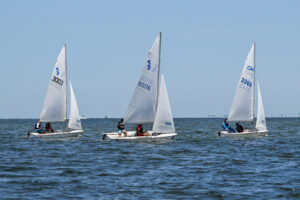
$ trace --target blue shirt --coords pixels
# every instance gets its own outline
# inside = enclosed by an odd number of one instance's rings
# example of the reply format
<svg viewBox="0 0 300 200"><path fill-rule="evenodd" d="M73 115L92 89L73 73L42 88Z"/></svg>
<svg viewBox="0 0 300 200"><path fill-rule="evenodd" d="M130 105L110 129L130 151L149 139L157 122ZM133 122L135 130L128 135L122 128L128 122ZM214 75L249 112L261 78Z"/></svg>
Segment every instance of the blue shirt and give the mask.
<svg viewBox="0 0 300 200"><path fill-rule="evenodd" d="M228 123L223 122L222 125L224 130L228 130L228 127L229 129Z"/></svg>

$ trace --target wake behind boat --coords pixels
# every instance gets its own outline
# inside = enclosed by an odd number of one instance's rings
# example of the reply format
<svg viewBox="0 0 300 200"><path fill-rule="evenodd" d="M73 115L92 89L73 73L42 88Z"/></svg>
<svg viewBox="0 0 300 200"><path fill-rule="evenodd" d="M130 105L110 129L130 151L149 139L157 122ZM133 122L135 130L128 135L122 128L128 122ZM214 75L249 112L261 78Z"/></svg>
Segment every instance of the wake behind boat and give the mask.
<svg viewBox="0 0 300 200"><path fill-rule="evenodd" d="M248 122L254 122L254 114L255 92L255 74L256 70L255 61L255 42L251 48L248 55L245 63L243 69L232 104L231 109L228 116L228 121L232 121L239 122L239 121ZM257 84L258 101L257 110L257 119L255 128L250 129L246 129L242 131L237 131L231 128L230 126L226 125L226 120L222 123L225 130L221 131L217 131L219 136L223 134L226 135L238 136L247 135L265 135L268 131L266 126L266 122L265 115L262 98L258 81ZM236 126L240 126L238 122Z"/></svg>
<svg viewBox="0 0 300 200"><path fill-rule="evenodd" d="M83 131L81 126L80 117L75 96L72 86L70 81L70 116L67 128L64 130L60 130L54 131L51 127L50 122L65 122L67 119L67 102L68 98L67 93L67 77L66 54L66 45L64 45L56 61L52 75L50 81L47 93L42 110L39 121L36 126L36 130L28 132L26 136L51 137L69 137L80 136ZM47 122L45 131L41 126L42 122Z"/></svg>
<svg viewBox="0 0 300 200"><path fill-rule="evenodd" d="M135 141L156 141L169 140L173 139L176 135L174 124L169 101L163 74L161 77L160 89L159 87L160 67L161 32L156 39L147 57L147 60L144 67L128 108L124 120L124 124L138 124L153 123L153 129L140 137L138 131L126 131L124 134L120 129L120 132L104 133L102 135L102 140Z"/></svg>

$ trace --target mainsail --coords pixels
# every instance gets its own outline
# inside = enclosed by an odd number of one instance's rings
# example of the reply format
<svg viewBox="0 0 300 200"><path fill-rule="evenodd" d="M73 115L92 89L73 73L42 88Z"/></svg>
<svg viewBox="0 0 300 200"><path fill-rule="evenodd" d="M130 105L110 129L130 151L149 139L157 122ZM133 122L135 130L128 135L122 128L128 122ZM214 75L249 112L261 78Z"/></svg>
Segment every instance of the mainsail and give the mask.
<svg viewBox="0 0 300 200"><path fill-rule="evenodd" d="M165 85L164 76L162 75L160 88L158 102L156 114L153 126L153 131L161 133L174 133L175 131L173 119L170 105L166 87Z"/></svg>
<svg viewBox="0 0 300 200"><path fill-rule="evenodd" d="M257 114L256 129L260 130L264 130L268 129L266 127L266 122L264 109L263 104L262 98L259 85L257 81L258 97Z"/></svg>
<svg viewBox="0 0 300 200"><path fill-rule="evenodd" d="M79 111L78 108L77 103L73 89L71 82L70 83L70 94L71 98L70 103L70 117L68 125L69 128L73 129L77 129L81 130L82 128L81 124Z"/></svg>
<svg viewBox="0 0 300 200"><path fill-rule="evenodd" d="M230 121L252 121L254 118L254 92L255 70L255 44L253 44L250 50L244 65L243 69L237 88L229 114L228 119Z"/></svg>
<svg viewBox="0 0 300 200"><path fill-rule="evenodd" d="M145 65L143 69L139 80L136 87L128 108L126 114L124 118L124 123L153 123L156 111L157 101L157 90L159 78L160 48L161 36L160 38L160 34L155 40L153 45L151 49L148 54Z"/></svg>
<svg viewBox="0 0 300 200"><path fill-rule="evenodd" d="M66 120L67 116L67 110L66 99L67 91L66 93L67 88L66 87L67 83L66 68L66 47L65 44L62 48L60 53L56 61L50 81L46 97L44 103L42 111L40 116L40 120L43 121L53 122L58 121L62 121Z"/></svg>

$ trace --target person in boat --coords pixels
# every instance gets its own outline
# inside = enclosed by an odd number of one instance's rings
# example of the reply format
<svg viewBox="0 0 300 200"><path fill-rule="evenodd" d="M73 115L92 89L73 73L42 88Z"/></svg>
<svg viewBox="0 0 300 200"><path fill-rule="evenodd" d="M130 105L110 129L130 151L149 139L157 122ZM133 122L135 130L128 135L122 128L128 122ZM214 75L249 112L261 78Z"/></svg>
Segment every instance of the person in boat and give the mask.
<svg viewBox="0 0 300 200"><path fill-rule="evenodd" d="M126 138L127 135L127 131L126 131L124 123L123 124L124 119L122 118L121 118L118 124L118 132L119 138L122 134L123 133Z"/></svg>
<svg viewBox="0 0 300 200"><path fill-rule="evenodd" d="M244 131L244 129L242 125L240 125L237 121L236 126L236 131L239 132L239 133Z"/></svg>
<svg viewBox="0 0 300 200"><path fill-rule="evenodd" d="M45 126L46 132L50 133L54 133L54 131L51 126L51 124L49 121L48 124L47 122Z"/></svg>
<svg viewBox="0 0 300 200"><path fill-rule="evenodd" d="M234 132L233 133L236 131L234 129L230 127L227 121L227 118L223 120L225 121L222 123L223 129L224 130L229 132L230 133Z"/></svg>
<svg viewBox="0 0 300 200"><path fill-rule="evenodd" d="M42 123L43 122L39 121L35 124L35 129L37 133L42 134L46 132L42 129Z"/></svg>
<svg viewBox="0 0 300 200"><path fill-rule="evenodd" d="M137 130L137 136L150 136L150 134L146 131L144 131L142 125L144 124L139 124L137 127L136 132Z"/></svg>

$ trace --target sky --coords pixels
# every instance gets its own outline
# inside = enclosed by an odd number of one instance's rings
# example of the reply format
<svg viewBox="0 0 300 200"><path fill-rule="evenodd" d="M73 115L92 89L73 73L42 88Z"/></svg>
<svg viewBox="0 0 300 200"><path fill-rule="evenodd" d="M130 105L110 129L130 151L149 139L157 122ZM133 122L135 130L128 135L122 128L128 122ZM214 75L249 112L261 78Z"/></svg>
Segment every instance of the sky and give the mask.
<svg viewBox="0 0 300 200"><path fill-rule="evenodd" d="M198 1L155 0L149 1L136 0L118 1L91 1L61 0L37 1L0 0L0 67L1 71L0 88L1 93L0 104L0 118L39 118L55 61L63 45L67 44L68 77L72 82L80 113L88 117L120 117L124 116L143 67L147 54L159 32L162 32L161 68L164 74L172 111L174 117L205 117L209 115L223 116L228 114L245 60L252 43L256 43L256 76L259 80L266 116L297 116L300 111L300 36L300 1L263 1L259 0L245 1L220 0Z"/></svg>

